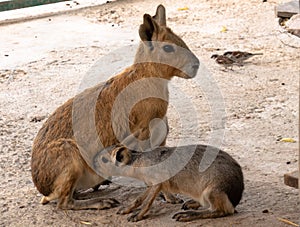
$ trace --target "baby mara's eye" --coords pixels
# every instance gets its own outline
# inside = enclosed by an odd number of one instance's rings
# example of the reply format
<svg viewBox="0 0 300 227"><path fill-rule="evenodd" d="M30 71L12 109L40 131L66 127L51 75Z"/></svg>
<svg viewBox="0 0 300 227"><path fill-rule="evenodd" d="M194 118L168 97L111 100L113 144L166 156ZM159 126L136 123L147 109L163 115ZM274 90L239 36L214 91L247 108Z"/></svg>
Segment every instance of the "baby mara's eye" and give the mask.
<svg viewBox="0 0 300 227"><path fill-rule="evenodd" d="M109 160L107 158L103 157L102 156L102 161L103 163L107 163Z"/></svg>
<svg viewBox="0 0 300 227"><path fill-rule="evenodd" d="M164 51L168 53L174 52L175 50L173 46L171 45L164 45L163 48Z"/></svg>

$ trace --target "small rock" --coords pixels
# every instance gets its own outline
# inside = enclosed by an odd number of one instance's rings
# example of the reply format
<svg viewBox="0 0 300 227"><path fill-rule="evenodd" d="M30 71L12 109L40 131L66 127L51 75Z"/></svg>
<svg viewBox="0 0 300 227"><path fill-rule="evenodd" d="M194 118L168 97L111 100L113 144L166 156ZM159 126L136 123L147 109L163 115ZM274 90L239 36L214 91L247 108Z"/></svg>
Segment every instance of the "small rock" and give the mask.
<svg viewBox="0 0 300 227"><path fill-rule="evenodd" d="M31 122L35 122L33 123L39 122L45 119L47 117L45 116L37 116L33 117L30 121Z"/></svg>
<svg viewBox="0 0 300 227"><path fill-rule="evenodd" d="M250 115L246 115L245 118L246 119L250 119L252 117Z"/></svg>
<svg viewBox="0 0 300 227"><path fill-rule="evenodd" d="M263 213L269 213L269 211L270 210L266 209L261 212Z"/></svg>
<svg viewBox="0 0 300 227"><path fill-rule="evenodd" d="M255 109L254 112L259 113L265 112L264 111L264 109Z"/></svg>

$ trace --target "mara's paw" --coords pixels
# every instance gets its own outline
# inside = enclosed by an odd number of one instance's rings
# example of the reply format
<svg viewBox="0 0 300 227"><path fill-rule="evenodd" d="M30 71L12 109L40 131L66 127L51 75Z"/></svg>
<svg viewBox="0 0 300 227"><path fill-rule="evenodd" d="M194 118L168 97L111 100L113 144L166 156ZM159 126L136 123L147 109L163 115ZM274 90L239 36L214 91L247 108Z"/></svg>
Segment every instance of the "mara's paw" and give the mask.
<svg viewBox="0 0 300 227"><path fill-rule="evenodd" d="M177 197L172 194L168 193L162 193L160 196L167 202L173 204L180 204L184 202L183 200Z"/></svg>
<svg viewBox="0 0 300 227"><path fill-rule="evenodd" d="M102 200L102 203L100 209L108 209L116 207L120 204L116 199L110 198L108 199L106 199Z"/></svg>
<svg viewBox="0 0 300 227"><path fill-rule="evenodd" d="M45 196L43 196L40 202L42 205L48 204L49 202L48 198Z"/></svg>
<svg viewBox="0 0 300 227"><path fill-rule="evenodd" d="M121 207L117 212L117 214L123 215L131 213L133 211L129 208L125 207Z"/></svg>
<svg viewBox="0 0 300 227"><path fill-rule="evenodd" d="M189 210L191 209L196 210L201 206L200 203L194 200L189 200L187 201L182 205L182 209L185 210Z"/></svg>
<svg viewBox="0 0 300 227"><path fill-rule="evenodd" d="M168 199L167 202L173 204L182 204L184 201L181 199L175 196L174 195L172 199Z"/></svg>
<svg viewBox="0 0 300 227"><path fill-rule="evenodd" d="M173 219L177 220L175 221L186 222L191 221L197 219L198 213L196 212L190 211L186 211L188 212L180 212L175 214L172 218Z"/></svg>
<svg viewBox="0 0 300 227"><path fill-rule="evenodd" d="M143 216L138 215L141 213L137 212L133 214L127 218L128 222L137 222L143 219Z"/></svg>

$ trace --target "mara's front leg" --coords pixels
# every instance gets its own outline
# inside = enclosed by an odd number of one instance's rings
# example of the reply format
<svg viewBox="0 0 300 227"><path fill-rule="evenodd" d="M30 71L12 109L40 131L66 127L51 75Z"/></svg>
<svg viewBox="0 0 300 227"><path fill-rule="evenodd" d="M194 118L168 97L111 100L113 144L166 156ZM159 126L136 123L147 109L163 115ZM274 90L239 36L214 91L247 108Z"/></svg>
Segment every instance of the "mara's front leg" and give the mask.
<svg viewBox="0 0 300 227"><path fill-rule="evenodd" d="M128 214L133 212L134 210L142 205L141 210L137 211L132 215L129 218L128 216L128 221L135 222L136 222L143 219L145 213L148 211L157 195L161 189L161 185L159 183L158 185L152 186L151 186L141 195L130 205L128 207L122 208L118 211L118 214Z"/></svg>
<svg viewBox="0 0 300 227"><path fill-rule="evenodd" d="M169 128L167 123L166 116L164 119L156 118L153 119L149 121L144 119L142 122L133 129L131 134L121 141L121 143L132 150L140 151L142 152L147 150L152 149L152 150L160 146L164 146L166 144L166 140Z"/></svg>
<svg viewBox="0 0 300 227"><path fill-rule="evenodd" d="M128 214L132 212L142 204L146 198L151 188L148 188L145 192L141 194L138 198L134 200L134 202L127 207L123 207L118 210L117 214L122 214L120 215Z"/></svg>
<svg viewBox="0 0 300 227"><path fill-rule="evenodd" d="M139 221L143 219L145 214L148 212L153 202L157 196L161 189L161 184L157 184L159 185L152 186L149 188L146 199L145 200L142 204L141 210L140 211L136 211L133 215L129 216L127 220L131 222L135 222Z"/></svg>

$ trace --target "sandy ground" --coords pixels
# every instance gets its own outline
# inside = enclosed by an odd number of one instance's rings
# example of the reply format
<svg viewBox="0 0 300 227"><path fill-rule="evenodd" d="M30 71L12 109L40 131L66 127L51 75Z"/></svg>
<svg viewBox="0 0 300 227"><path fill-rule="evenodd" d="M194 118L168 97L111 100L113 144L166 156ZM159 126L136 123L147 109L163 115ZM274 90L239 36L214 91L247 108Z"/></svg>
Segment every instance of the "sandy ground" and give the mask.
<svg viewBox="0 0 300 227"><path fill-rule="evenodd" d="M222 95L225 104L226 118L225 134L220 146L238 160L243 169L245 178L245 189L242 201L237 207L238 213L229 217L194 221L189 223L178 223L171 219L172 215L180 210L181 205L168 204L160 199L156 200L146 220L134 224L128 223L125 216L116 215L117 208L99 211L63 211L57 209L54 202L44 206L38 204L41 196L32 183L30 169L30 161L32 141L45 120L57 107L76 94L86 79L91 67L109 53L126 45L138 43L138 27L145 12L153 14L160 1L123 0L82 11L75 14L52 17L1 27L0 40L0 140L0 167L1 171L0 190L0 226L79 226L83 225L134 226L289 226L278 219L283 218L300 225L300 212L299 191L283 184L283 174L298 169L298 141L291 143L280 142L280 138L285 137L298 138L298 106L300 55L299 57L300 39L287 34L278 24L278 20L274 16L275 1L240 1L230 0L225 2L176 0L166 1L168 24L174 31L182 37L207 68ZM168 140L168 145L175 145L181 134L177 127L179 118L178 108L188 115L189 108L185 100L191 100L198 123L188 129L190 134L197 138L200 143L209 143L213 131L211 106L214 101L201 87L201 72L196 79L190 80L176 79L172 81L170 109L168 113L171 131ZM243 67L237 67L226 72L210 59L211 54L235 49L256 52L262 52L264 56L254 57ZM102 196L114 197L126 205L144 189L121 187L112 184L96 193ZM179 11L178 8L187 6L189 10ZM221 32L222 26L227 28L227 32Z"/></svg>

